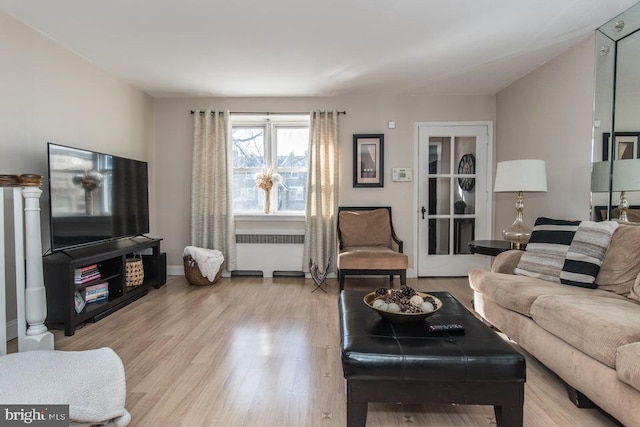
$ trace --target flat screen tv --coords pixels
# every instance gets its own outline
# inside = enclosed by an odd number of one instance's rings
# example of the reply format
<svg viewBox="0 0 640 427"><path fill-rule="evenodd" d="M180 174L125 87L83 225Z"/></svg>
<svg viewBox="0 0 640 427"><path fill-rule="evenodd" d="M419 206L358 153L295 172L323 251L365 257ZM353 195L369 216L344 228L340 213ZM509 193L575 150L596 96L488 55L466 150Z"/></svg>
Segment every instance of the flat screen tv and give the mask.
<svg viewBox="0 0 640 427"><path fill-rule="evenodd" d="M48 143L48 159L51 231L51 250L56 251L89 244L149 233L148 180L148 166L146 162L50 143Z"/></svg>

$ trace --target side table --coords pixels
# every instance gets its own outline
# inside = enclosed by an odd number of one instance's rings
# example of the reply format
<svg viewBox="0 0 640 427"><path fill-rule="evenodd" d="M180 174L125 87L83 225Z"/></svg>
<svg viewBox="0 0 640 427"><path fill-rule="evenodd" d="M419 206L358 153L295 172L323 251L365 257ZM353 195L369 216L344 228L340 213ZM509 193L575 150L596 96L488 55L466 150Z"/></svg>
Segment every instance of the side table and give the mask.
<svg viewBox="0 0 640 427"><path fill-rule="evenodd" d="M471 254L479 254L483 255L496 256L503 252L511 249L509 242L504 240L473 240L468 243L470 250Z"/></svg>

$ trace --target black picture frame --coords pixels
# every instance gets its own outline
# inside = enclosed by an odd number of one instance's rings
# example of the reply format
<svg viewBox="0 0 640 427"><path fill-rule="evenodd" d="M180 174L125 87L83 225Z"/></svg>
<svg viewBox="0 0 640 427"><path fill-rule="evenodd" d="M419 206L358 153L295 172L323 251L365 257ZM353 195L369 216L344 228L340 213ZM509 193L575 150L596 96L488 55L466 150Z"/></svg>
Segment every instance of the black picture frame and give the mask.
<svg viewBox="0 0 640 427"><path fill-rule="evenodd" d="M384 134L353 134L353 187L384 187Z"/></svg>
<svg viewBox="0 0 640 427"><path fill-rule="evenodd" d="M640 149L639 145L640 137L640 132L615 132L615 160L640 158ZM605 132L603 134L602 157L603 161L608 161L610 153L610 145L611 133Z"/></svg>

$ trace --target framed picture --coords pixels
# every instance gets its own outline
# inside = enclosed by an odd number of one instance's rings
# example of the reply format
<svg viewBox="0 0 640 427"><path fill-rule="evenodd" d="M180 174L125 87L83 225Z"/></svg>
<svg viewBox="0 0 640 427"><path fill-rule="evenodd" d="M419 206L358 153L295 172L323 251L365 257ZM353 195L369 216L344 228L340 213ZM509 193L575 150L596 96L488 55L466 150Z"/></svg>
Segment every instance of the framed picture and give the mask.
<svg viewBox="0 0 640 427"><path fill-rule="evenodd" d="M640 132L615 132L614 150L615 160L632 159L640 158L638 148L640 136ZM609 160L610 153L611 133L603 133L603 160L605 161Z"/></svg>
<svg viewBox="0 0 640 427"><path fill-rule="evenodd" d="M384 187L383 179L384 167L384 134L353 134L353 187Z"/></svg>

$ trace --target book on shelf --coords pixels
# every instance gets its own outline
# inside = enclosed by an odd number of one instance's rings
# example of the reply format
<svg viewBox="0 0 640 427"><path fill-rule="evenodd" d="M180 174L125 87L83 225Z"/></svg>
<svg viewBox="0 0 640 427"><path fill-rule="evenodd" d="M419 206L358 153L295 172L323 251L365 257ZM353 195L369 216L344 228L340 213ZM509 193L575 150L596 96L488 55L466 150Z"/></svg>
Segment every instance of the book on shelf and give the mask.
<svg viewBox="0 0 640 427"><path fill-rule="evenodd" d="M93 264L83 267L74 269L76 273L82 273L93 270L97 270L98 269L98 265L97 264Z"/></svg>
<svg viewBox="0 0 640 427"><path fill-rule="evenodd" d="M79 273L74 273L73 276L76 279L80 279L84 277L91 276L92 276L95 274L100 274L100 270L98 270L97 268L94 270L90 270L83 273L77 274Z"/></svg>
<svg viewBox="0 0 640 427"><path fill-rule="evenodd" d="M89 294L106 290L108 290L108 282L102 282L94 285L88 286L85 289L85 294Z"/></svg>
<svg viewBox="0 0 640 427"><path fill-rule="evenodd" d="M101 277L100 273L96 273L96 274L78 279L75 279L74 282L76 285L80 285L101 279Z"/></svg>
<svg viewBox="0 0 640 427"><path fill-rule="evenodd" d="M87 289L94 289L107 288L108 286L108 281L103 281L101 282L93 285L87 286L86 290Z"/></svg>
<svg viewBox="0 0 640 427"><path fill-rule="evenodd" d="M93 273L99 271L97 263L89 266L81 268L75 268L74 273L75 277L79 277Z"/></svg>
<svg viewBox="0 0 640 427"><path fill-rule="evenodd" d="M94 298L88 299L85 300L86 304L94 303L95 302L102 301L108 299L108 294L102 294L104 295L100 295Z"/></svg>
<svg viewBox="0 0 640 427"><path fill-rule="evenodd" d="M105 289L105 290L96 291L89 293L85 293L84 299L86 300L84 301L89 300L104 295L108 295L109 291Z"/></svg>
<svg viewBox="0 0 640 427"><path fill-rule="evenodd" d="M89 300L103 295L108 295L108 290L103 290L99 291L95 291L87 294L86 292L85 294L85 300Z"/></svg>
<svg viewBox="0 0 640 427"><path fill-rule="evenodd" d="M108 287L108 283L105 283L89 287L85 289L84 298L85 302L88 303L97 301L102 300L108 298L109 292Z"/></svg>
<svg viewBox="0 0 640 427"><path fill-rule="evenodd" d="M99 271L99 270L96 265L96 267L93 267L87 270L83 270L75 269L74 272L74 276L77 277L81 277L92 274Z"/></svg>

